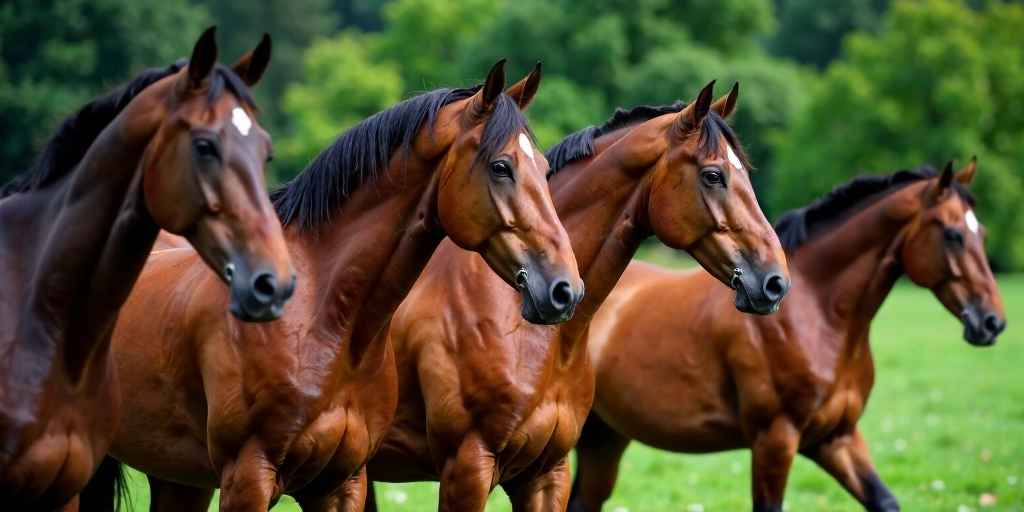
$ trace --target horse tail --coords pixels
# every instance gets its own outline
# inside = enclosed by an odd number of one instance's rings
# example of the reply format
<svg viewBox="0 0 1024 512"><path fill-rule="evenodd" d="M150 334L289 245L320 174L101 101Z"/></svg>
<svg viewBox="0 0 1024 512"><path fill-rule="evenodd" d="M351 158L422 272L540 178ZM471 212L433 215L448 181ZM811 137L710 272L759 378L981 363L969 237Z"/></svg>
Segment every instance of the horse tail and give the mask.
<svg viewBox="0 0 1024 512"><path fill-rule="evenodd" d="M79 495L79 509L83 512L117 512L123 503L127 502L128 490L125 484L126 475L124 465L110 455L105 456L98 469L85 488Z"/></svg>

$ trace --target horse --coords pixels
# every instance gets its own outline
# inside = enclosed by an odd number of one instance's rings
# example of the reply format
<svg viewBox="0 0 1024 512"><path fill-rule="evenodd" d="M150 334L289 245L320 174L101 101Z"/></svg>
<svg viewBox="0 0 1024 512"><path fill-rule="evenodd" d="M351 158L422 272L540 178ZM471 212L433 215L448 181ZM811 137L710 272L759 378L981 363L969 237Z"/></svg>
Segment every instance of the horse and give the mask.
<svg viewBox="0 0 1024 512"><path fill-rule="evenodd" d="M268 36L231 68L218 64L214 27L201 35L188 62L184 59L165 69L148 69L128 83L87 104L60 124L34 167L0 189L0 321L0 502L5 510L76 508L76 497L107 452L119 419L119 388L109 344L115 322L161 229L186 236L214 272L215 279L230 284L230 311L243 321L264 321L279 317L293 290L295 275L272 204L265 195L264 164L271 151L271 138L254 122L255 103L249 89L260 80L269 62L272 45Z"/></svg>
<svg viewBox="0 0 1024 512"><path fill-rule="evenodd" d="M619 110L599 128L590 127L565 139L550 150L552 196L587 284L587 293L571 320L557 326L529 325L509 312L516 297L493 278L480 258L445 242L393 318L390 335L398 367L399 409L384 441L367 468L371 479L394 482L440 480L439 511L483 511L489 493L500 484L510 497L514 511L565 510L570 484L567 455L578 437L593 397L593 376L586 348L589 322L641 243L653 234L673 247L687 250L721 282L735 289L737 309L767 315L777 308L789 285L785 256L777 237L758 207L748 175L750 167L739 140L724 120L735 110L739 84L713 105L713 82L704 88L692 104Z"/></svg>
<svg viewBox="0 0 1024 512"><path fill-rule="evenodd" d="M539 90L540 65L505 94L504 59L493 66L484 84L469 88L435 90L407 100L364 121L342 134L293 180L272 192L291 255L302 277L294 300L278 323L245 326L217 313L228 298L197 269L197 256L186 248L170 248L153 255L116 328L113 345L123 385L125 416L110 451L114 458L149 475L154 510L206 510L216 487L221 489L220 508L226 511L265 511L287 492L306 510L362 510L366 486L363 468L384 435L396 408L397 382L392 352L386 338L388 321L446 235L458 246L478 253L505 284L522 298L521 314L529 322L552 323L569 319L584 289L570 243L555 213L545 179L547 167L536 155L532 132L521 110ZM114 477L95 484L109 499L118 471L109 472Z"/></svg>
<svg viewBox="0 0 1024 512"><path fill-rule="evenodd" d="M673 271L638 262L632 263L593 321L590 351L597 382L594 405L577 446L578 466L570 508L571 512L598 511L613 490L621 456L632 438L659 449L688 453L707 453L744 448L752 450L753 511L781 511L789 467L798 452L821 466L869 511L899 511L898 502L879 477L857 424L873 387L875 370L868 335L871 322L897 280L905 273L914 284L931 290L944 307L963 322L965 340L975 346L993 345L1006 324L1001 298L984 252L985 231L974 213L975 201L966 187L975 175L975 160L955 174L951 163L940 174L930 168L860 177L838 187L822 199L782 216L776 229L786 251L794 283L784 305L771 317L740 316L722 307L728 297L701 271Z"/></svg>

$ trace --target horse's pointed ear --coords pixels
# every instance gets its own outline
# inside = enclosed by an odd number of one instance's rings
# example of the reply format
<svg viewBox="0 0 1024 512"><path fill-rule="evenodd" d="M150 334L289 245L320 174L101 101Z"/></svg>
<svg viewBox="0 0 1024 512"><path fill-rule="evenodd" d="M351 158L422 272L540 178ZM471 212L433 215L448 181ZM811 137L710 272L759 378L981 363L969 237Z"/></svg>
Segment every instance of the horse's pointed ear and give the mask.
<svg viewBox="0 0 1024 512"><path fill-rule="evenodd" d="M541 78L542 62L538 61L534 69L529 73L527 77L508 88L506 94L516 101L521 110L525 110L531 103L539 88Z"/></svg>
<svg viewBox="0 0 1024 512"><path fill-rule="evenodd" d="M680 112L676 122L680 129L680 133L688 133L697 128L706 117L710 109L713 98L713 87L716 80L712 80L700 93L695 101L690 104Z"/></svg>
<svg viewBox="0 0 1024 512"><path fill-rule="evenodd" d="M950 160L943 169L940 174L934 189L934 194L936 198L944 198L946 195L952 182L954 174L953 167L954 162Z"/></svg>
<svg viewBox="0 0 1024 512"><path fill-rule="evenodd" d="M472 101L472 112L474 120L479 120L486 116L494 107L499 97L503 92L505 88L505 81L506 77L503 67L506 60L503 58L496 63L490 71L481 90L477 92Z"/></svg>
<svg viewBox="0 0 1024 512"><path fill-rule="evenodd" d="M712 112L716 113L721 118L726 119L734 112L737 105L739 90L739 83L736 82L730 92L712 104L710 108Z"/></svg>
<svg viewBox="0 0 1024 512"><path fill-rule="evenodd" d="M216 39L216 26L211 26L203 32L195 46L189 64L188 74L189 80L189 90L193 91L204 88L207 80L216 65L218 53L218 49Z"/></svg>
<svg viewBox="0 0 1024 512"><path fill-rule="evenodd" d="M233 71L250 87L254 86L260 81L268 66L271 57L272 49L271 39L268 33L264 33L263 37L259 44L250 52L238 60L232 67Z"/></svg>
<svg viewBox="0 0 1024 512"><path fill-rule="evenodd" d="M977 161L977 157L975 155L968 164L962 169L956 172L954 176L955 180L965 186L968 186L972 181L975 174Z"/></svg>

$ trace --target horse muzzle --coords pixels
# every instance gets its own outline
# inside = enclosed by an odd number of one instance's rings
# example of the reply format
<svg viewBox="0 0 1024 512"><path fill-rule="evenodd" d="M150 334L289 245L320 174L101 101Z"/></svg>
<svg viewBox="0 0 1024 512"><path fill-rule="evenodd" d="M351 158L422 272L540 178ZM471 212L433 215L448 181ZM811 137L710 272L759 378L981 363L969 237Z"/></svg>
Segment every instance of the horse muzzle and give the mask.
<svg viewBox="0 0 1024 512"><path fill-rule="evenodd" d="M282 283L273 272L266 271L252 272L240 271L230 262L225 268L224 275L230 286L232 299L229 310L238 319L248 322L262 322L276 320L282 315L284 306L294 293L296 284L296 277L294 269L286 283Z"/></svg>
<svg viewBox="0 0 1024 512"><path fill-rule="evenodd" d="M583 281L579 280L579 292L574 291L572 284L567 277L558 277L550 280L541 278L538 273L531 274L525 267L517 271L516 284L522 296L522 304L521 313L524 319L531 323L546 325L558 324L569 320L573 315L575 308L582 299L584 294L584 286Z"/></svg>
<svg viewBox="0 0 1024 512"><path fill-rule="evenodd" d="M771 272L759 279L750 272L744 272L740 267L733 270L731 285L736 291L735 306L740 312L759 315L768 315L777 311L791 284L791 280L776 272Z"/></svg>

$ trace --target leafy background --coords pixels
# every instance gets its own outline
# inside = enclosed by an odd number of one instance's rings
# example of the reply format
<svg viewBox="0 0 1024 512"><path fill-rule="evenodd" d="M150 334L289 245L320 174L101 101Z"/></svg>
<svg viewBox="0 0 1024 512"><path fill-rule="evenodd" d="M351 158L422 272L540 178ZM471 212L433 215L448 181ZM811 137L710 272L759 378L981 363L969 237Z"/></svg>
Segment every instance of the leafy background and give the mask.
<svg viewBox="0 0 1024 512"><path fill-rule="evenodd" d="M1024 270L1024 210L1015 207L1024 197L1018 164L1024 156L1024 5L1007 0L406 0L5 0L0 6L0 184L28 168L54 126L80 104L149 66L162 66L187 53L204 26L218 24L223 61L230 62L252 47L264 30L274 37L274 58L267 78L256 92L263 110L260 122L276 137L277 157L269 169L272 182L287 181L342 130L420 90L469 84L483 77L496 59L507 57L510 77L524 75L538 59L545 62L544 83L530 115L542 143L549 146L565 135L606 118L616 108L693 99L704 83L717 78L721 95L735 81L741 81L741 105L733 122L759 169L754 181L769 218L804 204L853 176L979 157L981 164L976 190L980 198L979 215L990 231L989 251L996 270Z"/></svg>

